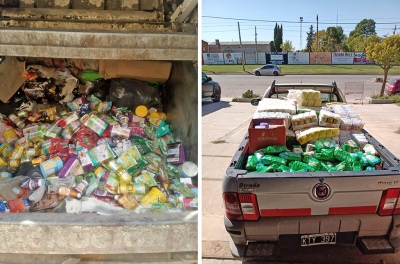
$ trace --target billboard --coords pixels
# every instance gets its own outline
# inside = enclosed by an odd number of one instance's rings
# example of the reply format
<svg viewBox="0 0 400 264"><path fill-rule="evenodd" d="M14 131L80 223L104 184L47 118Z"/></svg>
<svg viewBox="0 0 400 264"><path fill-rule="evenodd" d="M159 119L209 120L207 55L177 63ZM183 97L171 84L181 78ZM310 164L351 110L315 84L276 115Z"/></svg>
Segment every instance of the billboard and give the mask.
<svg viewBox="0 0 400 264"><path fill-rule="evenodd" d="M227 52L229 53L223 53L224 63L227 64L242 64L242 54L240 53L231 53Z"/></svg>
<svg viewBox="0 0 400 264"><path fill-rule="evenodd" d="M365 53L361 52L355 52L354 57L354 64L375 64L375 62L370 60L367 60L366 55Z"/></svg>
<svg viewBox="0 0 400 264"><path fill-rule="evenodd" d="M203 53L203 56L204 64L224 64L223 54L221 53Z"/></svg>
<svg viewBox="0 0 400 264"><path fill-rule="evenodd" d="M309 64L309 52L289 52L288 55L288 64Z"/></svg>
<svg viewBox="0 0 400 264"><path fill-rule="evenodd" d="M309 61L310 59L310 64L331 64L332 58L331 52L310 52Z"/></svg>
<svg viewBox="0 0 400 264"><path fill-rule="evenodd" d="M354 52L332 52L332 64L353 64L354 60Z"/></svg>

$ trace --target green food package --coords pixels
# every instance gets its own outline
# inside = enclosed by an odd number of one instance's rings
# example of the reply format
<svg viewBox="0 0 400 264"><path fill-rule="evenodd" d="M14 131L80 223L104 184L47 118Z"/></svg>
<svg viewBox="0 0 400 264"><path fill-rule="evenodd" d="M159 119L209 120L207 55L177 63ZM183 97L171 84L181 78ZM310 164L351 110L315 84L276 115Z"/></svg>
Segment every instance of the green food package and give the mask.
<svg viewBox="0 0 400 264"><path fill-rule="evenodd" d="M374 155L368 153L363 156L367 159L369 165L371 166L375 166L379 164L381 161L382 160Z"/></svg>
<svg viewBox="0 0 400 264"><path fill-rule="evenodd" d="M366 171L375 170L376 170L376 168L371 166L367 166L365 169Z"/></svg>
<svg viewBox="0 0 400 264"><path fill-rule="evenodd" d="M351 157L350 153L346 151L339 147L337 147L334 151L334 156L337 160L342 161L351 161Z"/></svg>
<svg viewBox="0 0 400 264"><path fill-rule="evenodd" d="M255 171L257 166L259 163L259 161L255 155L250 155L248 158L246 166L246 170L251 171Z"/></svg>
<svg viewBox="0 0 400 264"><path fill-rule="evenodd" d="M287 150L286 146L269 146L263 149L264 154L277 154L283 152L285 152Z"/></svg>
<svg viewBox="0 0 400 264"><path fill-rule="evenodd" d="M335 167L329 164L328 164L321 162L321 171L325 171L330 172L335 171Z"/></svg>
<svg viewBox="0 0 400 264"><path fill-rule="evenodd" d="M299 161L295 161L291 163L290 164L290 169L294 171L302 171L306 170L312 172L316 171L315 170L313 167L305 163Z"/></svg>
<svg viewBox="0 0 400 264"><path fill-rule="evenodd" d="M340 163L335 166L333 171L352 171L352 167L350 163L346 161L344 161Z"/></svg>
<svg viewBox="0 0 400 264"><path fill-rule="evenodd" d="M309 163L308 162L312 157L314 157L314 152L312 151L308 152L304 152L303 155L303 160L301 160L305 163Z"/></svg>
<svg viewBox="0 0 400 264"><path fill-rule="evenodd" d="M317 151L317 152L321 152L323 148L324 149L333 149L337 146L336 145L335 141L331 140L319 140L321 141L316 141L315 144L314 144Z"/></svg>
<svg viewBox="0 0 400 264"><path fill-rule="evenodd" d="M334 149L322 149L320 153L316 153L314 154L314 158L319 159L317 160L333 161L335 160L334 151Z"/></svg>
<svg viewBox="0 0 400 264"><path fill-rule="evenodd" d="M275 156L267 155L266 155L261 158L261 163L265 165L270 165L274 164L281 165L286 165L287 161L284 159Z"/></svg>
<svg viewBox="0 0 400 264"><path fill-rule="evenodd" d="M269 166L265 166L261 164L258 164L256 170L256 171L261 173L266 172L275 172L279 170L279 166L277 164L273 164Z"/></svg>
<svg viewBox="0 0 400 264"><path fill-rule="evenodd" d="M288 166L284 165L280 165L278 169L278 171L283 172L290 172L290 168Z"/></svg>
<svg viewBox="0 0 400 264"><path fill-rule="evenodd" d="M321 162L315 158L310 158L308 161L308 165L309 165L315 169L315 171L320 171L321 167Z"/></svg>
<svg viewBox="0 0 400 264"><path fill-rule="evenodd" d="M286 159L288 161L301 161L301 155L296 153L288 152L283 152L279 154L279 157L283 159Z"/></svg>
<svg viewBox="0 0 400 264"><path fill-rule="evenodd" d="M342 145L342 149L346 151L352 153L361 151L360 150L360 149L358 145L352 140L350 140L346 142Z"/></svg>

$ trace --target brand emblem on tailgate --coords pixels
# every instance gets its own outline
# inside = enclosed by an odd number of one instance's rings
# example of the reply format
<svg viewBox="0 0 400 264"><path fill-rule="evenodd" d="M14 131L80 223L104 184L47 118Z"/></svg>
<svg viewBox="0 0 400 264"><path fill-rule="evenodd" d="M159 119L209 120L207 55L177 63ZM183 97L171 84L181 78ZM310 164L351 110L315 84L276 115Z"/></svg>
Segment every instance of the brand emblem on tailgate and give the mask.
<svg viewBox="0 0 400 264"><path fill-rule="evenodd" d="M256 183L246 184L248 183L240 183L239 186L239 188L255 188L260 187L260 184Z"/></svg>
<svg viewBox="0 0 400 264"><path fill-rule="evenodd" d="M316 184L313 188L312 192L315 198L319 199L320 200L326 199L330 196L331 190L330 186L328 184L324 183L323 184L323 179L320 179L320 183Z"/></svg>

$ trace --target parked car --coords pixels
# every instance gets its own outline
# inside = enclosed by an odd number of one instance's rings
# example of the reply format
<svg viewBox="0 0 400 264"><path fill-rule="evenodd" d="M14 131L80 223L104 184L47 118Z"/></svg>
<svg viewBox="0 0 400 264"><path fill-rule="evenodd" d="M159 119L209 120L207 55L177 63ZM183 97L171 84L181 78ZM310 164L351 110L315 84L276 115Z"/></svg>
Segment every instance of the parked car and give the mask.
<svg viewBox="0 0 400 264"><path fill-rule="evenodd" d="M272 75L277 76L281 74L281 68L278 66L274 64L268 64L254 70L253 69L253 73L257 76L266 75Z"/></svg>
<svg viewBox="0 0 400 264"><path fill-rule="evenodd" d="M202 98L204 99L208 98L212 99L213 102L219 102L221 98L221 88L218 82L212 80L212 78L207 76L206 74L202 73Z"/></svg>
<svg viewBox="0 0 400 264"><path fill-rule="evenodd" d="M400 76L396 76L398 77L393 77L388 80L385 86L385 93L388 95L393 95L397 93L400 93Z"/></svg>

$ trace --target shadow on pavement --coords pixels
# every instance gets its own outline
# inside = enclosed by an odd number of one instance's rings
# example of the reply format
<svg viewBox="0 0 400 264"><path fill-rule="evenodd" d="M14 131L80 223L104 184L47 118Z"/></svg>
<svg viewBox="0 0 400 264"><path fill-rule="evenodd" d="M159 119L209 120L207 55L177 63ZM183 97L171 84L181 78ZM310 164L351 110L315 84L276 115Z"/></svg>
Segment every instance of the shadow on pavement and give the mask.
<svg viewBox="0 0 400 264"><path fill-rule="evenodd" d="M211 101L204 101L203 99L202 104L202 117L217 111L223 108L231 107L230 102L226 101L222 101L215 103L210 100Z"/></svg>

